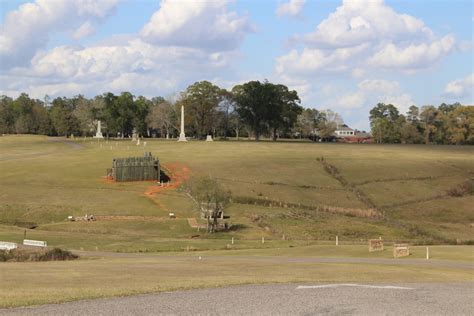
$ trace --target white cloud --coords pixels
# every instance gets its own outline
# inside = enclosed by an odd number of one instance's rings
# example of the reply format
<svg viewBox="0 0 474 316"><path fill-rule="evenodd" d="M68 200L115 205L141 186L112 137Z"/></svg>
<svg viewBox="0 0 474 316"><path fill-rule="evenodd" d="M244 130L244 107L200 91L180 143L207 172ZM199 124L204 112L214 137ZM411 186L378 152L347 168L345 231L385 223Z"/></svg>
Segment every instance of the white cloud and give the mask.
<svg viewBox="0 0 474 316"><path fill-rule="evenodd" d="M333 87L331 95L327 97L333 98L336 96L335 101L331 103L331 106L336 109L342 111L363 109L368 112L375 105L380 102L397 106L401 114L405 113L411 105L415 104L411 96L403 91L400 86L399 82L380 79L368 79L360 81L357 85L357 90L348 92L347 89L336 89Z"/></svg>
<svg viewBox="0 0 474 316"><path fill-rule="evenodd" d="M472 104L472 99L474 88L474 72L464 78L452 81L447 84L444 90L444 94L449 97L454 98L458 98L471 97L471 102Z"/></svg>
<svg viewBox="0 0 474 316"><path fill-rule="evenodd" d="M345 48L338 48L331 51L314 48L304 48L302 52L299 52L295 49L291 50L288 54L281 56L276 59L276 65L275 69L278 74L287 73L293 74L308 75L314 74L318 72L325 72L336 73L349 70L352 59L367 49L367 45L362 44L358 46Z"/></svg>
<svg viewBox="0 0 474 316"><path fill-rule="evenodd" d="M241 40L238 36L244 36L248 31L242 26L241 21L248 25L247 19L228 12L225 1L183 2L176 8L175 2L163 1L158 12L162 15L154 15L140 33L148 35L143 37L138 34L127 34L117 35L87 47L66 45L55 47L47 51L39 51L31 58L28 66L15 67L7 71L6 76L0 77L1 92L26 91L36 97L42 97L45 93L53 96L83 94L91 96L108 91L119 93L124 90L149 96L158 95L165 95L176 92L195 81L223 76L233 78L232 62L241 57L237 47ZM155 24L156 16L161 17L178 12L174 10L181 12L175 17L180 21L173 25ZM85 36L92 31L93 25L85 21L75 31L74 35L78 37ZM82 4L83 12L95 13L101 11L91 0ZM177 45L173 45L173 38L189 36ZM154 32L168 28L155 39ZM155 26L159 27L151 33L144 32ZM227 41L227 45L219 46L220 39ZM208 39L199 42L200 37Z"/></svg>
<svg viewBox="0 0 474 316"><path fill-rule="evenodd" d="M74 32L72 36L75 39L79 39L90 36L95 34L96 31L95 28L90 21L87 21L84 23L75 31Z"/></svg>
<svg viewBox="0 0 474 316"><path fill-rule="evenodd" d="M359 45L363 43L380 40L382 37L385 41L417 37L428 38L432 36L431 30L425 26L422 21L414 17L404 14L399 14L385 4L383 0L358 1L348 0L344 0L342 5L339 7L317 26L315 31L304 36L304 41L308 44L312 44L321 47L345 47Z"/></svg>
<svg viewBox="0 0 474 316"><path fill-rule="evenodd" d="M289 0L288 2L279 4L276 11L276 14L281 17L286 15L292 17L300 17L302 9L305 3L305 0Z"/></svg>
<svg viewBox="0 0 474 316"><path fill-rule="evenodd" d="M140 34L143 39L151 44L192 47L198 47L213 50L231 50L236 48L240 43L246 34L254 31L254 27L245 16L240 16L233 12L227 10L227 0L202 1L188 1L184 2L169 0L163 0L160 4L159 10L154 13L148 23L141 29Z"/></svg>
<svg viewBox="0 0 474 316"><path fill-rule="evenodd" d="M3 22L0 33L0 50L1 68L7 69L15 66L27 64L39 49L46 47L49 40L50 36L59 30L64 31L74 30L79 26L88 21L90 22L99 21L113 12L116 6L117 0L103 0L99 1L89 0L74 0L62 1L36 0L36 1L23 4L16 10L8 13Z"/></svg>
<svg viewBox="0 0 474 316"><path fill-rule="evenodd" d="M293 49L286 54L276 58L276 64L275 69L277 73L292 73L296 75L308 76L312 73L316 75L322 72L346 72L356 78L360 78L365 74L375 71L394 69L406 72L413 72L420 69L430 68L457 48L456 41L453 35L449 35L439 38L419 19L406 14L397 13L382 0L360 1L345 0L340 6L316 27L315 31L305 34L293 36L292 41L303 45L302 49Z"/></svg>
<svg viewBox="0 0 474 316"><path fill-rule="evenodd" d="M343 95L337 98L336 104L339 109L357 109L363 107L366 101L366 97L365 96L362 92L359 91L354 93Z"/></svg>
<svg viewBox="0 0 474 316"><path fill-rule="evenodd" d="M448 35L440 39L429 43L412 44L406 47L398 47L392 43L387 44L379 50L369 59L369 63L375 67L392 68L403 68L407 69L414 68L427 68L448 54L453 50L455 42L454 36Z"/></svg>
<svg viewBox="0 0 474 316"><path fill-rule="evenodd" d="M379 92L387 94L391 94L399 92L400 88L400 87L399 83L395 81L391 81L380 79L367 79L362 81L358 84L358 88L363 91L368 92Z"/></svg>

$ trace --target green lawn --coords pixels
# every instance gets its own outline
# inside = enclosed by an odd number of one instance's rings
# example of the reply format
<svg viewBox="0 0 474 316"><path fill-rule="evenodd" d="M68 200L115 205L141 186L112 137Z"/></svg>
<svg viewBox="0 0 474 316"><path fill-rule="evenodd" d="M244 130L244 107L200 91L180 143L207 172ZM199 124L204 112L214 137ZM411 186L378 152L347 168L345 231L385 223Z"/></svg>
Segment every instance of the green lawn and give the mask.
<svg viewBox="0 0 474 316"><path fill-rule="evenodd" d="M27 231L28 236L48 241L52 245L76 249L101 249L115 251L165 251L186 249L188 244L197 249L224 249L231 237L249 241L243 247L260 248L258 241L263 235L269 240L281 240L283 234L296 242L305 243L321 240L333 240L337 234L343 240L358 242L382 236L385 240L445 243L464 242L474 239L471 226L474 221L474 196L454 197L445 196L447 190L471 178L474 172L474 148L470 146L447 146L326 144L306 142L263 142L233 141L208 143L193 141L183 144L175 141L147 140L147 147L137 146L129 141L70 140L40 136L2 136L0 140L0 236L2 240L22 240L25 228L33 223L39 227ZM177 165L189 168L190 176L211 175L229 189L237 202L231 205L225 210L236 230L209 236L188 226L186 218L199 218L199 213L191 200L181 190L166 190L152 197L143 194L154 184L150 182L108 183L104 178L106 168L110 167L112 158L142 155L144 151L151 151L165 166ZM151 216L161 219L149 222L145 220L69 223L65 221L68 215L81 216L85 214ZM317 208L327 206L364 212L370 207L360 194L365 195L386 218L374 219L329 213ZM345 183L341 182L326 171L319 157L338 170ZM178 220L166 219L168 212L177 213ZM200 234L198 239L190 240L190 236Z"/></svg>

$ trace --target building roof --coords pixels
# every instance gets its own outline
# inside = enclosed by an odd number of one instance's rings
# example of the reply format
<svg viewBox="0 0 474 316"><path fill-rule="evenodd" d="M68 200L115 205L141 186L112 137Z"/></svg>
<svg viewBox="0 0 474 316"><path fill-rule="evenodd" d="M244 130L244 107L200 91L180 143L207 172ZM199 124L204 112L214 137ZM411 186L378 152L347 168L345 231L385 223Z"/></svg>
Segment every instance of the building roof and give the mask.
<svg viewBox="0 0 474 316"><path fill-rule="evenodd" d="M352 131L354 130L345 124L341 125L343 126L337 126L339 127L335 130L340 131Z"/></svg>

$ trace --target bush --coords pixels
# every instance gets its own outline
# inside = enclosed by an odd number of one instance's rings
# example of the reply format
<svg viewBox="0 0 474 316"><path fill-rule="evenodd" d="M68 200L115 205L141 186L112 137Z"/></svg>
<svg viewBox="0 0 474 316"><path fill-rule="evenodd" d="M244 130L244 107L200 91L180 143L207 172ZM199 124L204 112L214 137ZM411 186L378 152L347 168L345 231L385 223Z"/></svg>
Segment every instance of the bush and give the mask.
<svg viewBox="0 0 474 316"><path fill-rule="evenodd" d="M69 251L58 248L46 250L42 249L41 250L19 249L15 249L10 251L4 250L0 250L0 262L5 262L9 261L13 262L38 261L54 261L71 260L76 259L79 257L73 254Z"/></svg>

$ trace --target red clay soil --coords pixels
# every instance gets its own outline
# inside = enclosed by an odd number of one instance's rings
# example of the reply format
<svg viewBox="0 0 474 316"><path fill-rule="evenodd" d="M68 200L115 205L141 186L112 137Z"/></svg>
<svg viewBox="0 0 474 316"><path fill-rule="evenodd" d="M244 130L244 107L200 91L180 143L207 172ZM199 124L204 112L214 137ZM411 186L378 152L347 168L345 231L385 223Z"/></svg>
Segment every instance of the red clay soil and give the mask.
<svg viewBox="0 0 474 316"><path fill-rule="evenodd" d="M177 188L184 182L189 179L191 172L189 168L185 165L179 162L172 162L160 165L170 180L162 185L162 186L155 181L146 181L154 184L148 187L144 193L144 195L148 197L161 209L166 210L167 208L161 203L157 199L153 199L153 196L167 190L173 190ZM115 184L116 182L110 177L104 176L106 177L102 177L103 181L109 184Z"/></svg>
<svg viewBox="0 0 474 316"><path fill-rule="evenodd" d="M172 163L167 163L162 166L166 173L170 179L170 181L162 185L157 185L149 186L145 192L145 195L152 196L163 191L168 190L173 190L177 188L184 182L189 179L190 173L191 173L189 168L183 164L178 162Z"/></svg>

